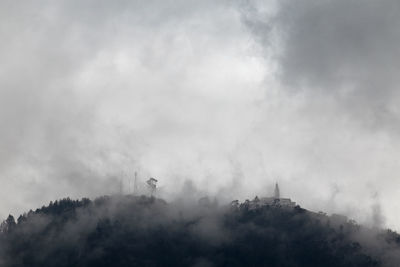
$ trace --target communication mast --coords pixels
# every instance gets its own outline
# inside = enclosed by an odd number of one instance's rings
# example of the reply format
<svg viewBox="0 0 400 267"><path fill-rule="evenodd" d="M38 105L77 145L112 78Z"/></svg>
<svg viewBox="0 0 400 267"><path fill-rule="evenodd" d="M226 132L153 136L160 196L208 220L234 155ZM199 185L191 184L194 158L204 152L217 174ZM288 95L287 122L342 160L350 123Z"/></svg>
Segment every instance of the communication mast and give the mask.
<svg viewBox="0 0 400 267"><path fill-rule="evenodd" d="M280 197L280 192L279 188L278 183L276 183L274 193L274 197L275 199L279 199Z"/></svg>
<svg viewBox="0 0 400 267"><path fill-rule="evenodd" d="M133 194L136 195L138 194L137 179L137 173L135 170L134 177L134 183L133 190Z"/></svg>
<svg viewBox="0 0 400 267"><path fill-rule="evenodd" d="M128 176L128 194L131 194L131 179L129 175Z"/></svg>

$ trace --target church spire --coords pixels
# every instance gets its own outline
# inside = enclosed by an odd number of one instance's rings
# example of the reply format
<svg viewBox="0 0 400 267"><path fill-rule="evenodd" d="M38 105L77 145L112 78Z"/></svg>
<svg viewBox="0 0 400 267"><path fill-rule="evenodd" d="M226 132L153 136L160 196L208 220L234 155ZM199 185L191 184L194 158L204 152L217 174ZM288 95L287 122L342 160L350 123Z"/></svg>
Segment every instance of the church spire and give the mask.
<svg viewBox="0 0 400 267"><path fill-rule="evenodd" d="M278 183L276 183L274 193L274 197L275 199L279 199L280 197L280 193Z"/></svg>

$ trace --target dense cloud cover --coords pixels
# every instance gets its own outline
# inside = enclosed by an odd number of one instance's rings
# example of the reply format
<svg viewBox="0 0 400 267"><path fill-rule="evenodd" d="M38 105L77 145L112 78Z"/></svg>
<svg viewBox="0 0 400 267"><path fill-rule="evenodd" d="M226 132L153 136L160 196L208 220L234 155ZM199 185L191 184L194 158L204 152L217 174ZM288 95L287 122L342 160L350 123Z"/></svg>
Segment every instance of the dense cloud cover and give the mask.
<svg viewBox="0 0 400 267"><path fill-rule="evenodd" d="M345 213L354 218L379 226L390 226L399 230L400 220L393 210L398 210L399 181L398 97L400 7L396 1L328 1L111 1L62 1L18 2L9 0L0 2L0 127L0 193L2 197L0 214L4 219L10 212L17 214L61 197L89 197L119 191L121 176L125 192L129 190L129 180L137 170L141 181L151 176L159 178L162 195L172 200L178 193L205 192L227 199L269 195L273 182L279 181L285 195L311 209Z"/></svg>
<svg viewBox="0 0 400 267"><path fill-rule="evenodd" d="M128 190L127 174L132 178L133 171L138 171L141 182L150 175L161 178L163 185L172 192L188 178L203 184L203 188L212 180L216 181L214 192L231 179L232 161L230 156L238 138L251 122L252 98L262 77L259 64L248 55L248 34L240 19L241 15L235 7L222 1L218 4L205 1L96 1L71 1L31 3L17 3L13 1L2 1L0 37L3 41L0 50L2 61L0 73L0 122L1 126L0 151L1 203L0 212L4 218L10 211L19 213L59 197L75 197L92 196L119 191L119 179L124 175L124 189Z"/></svg>
<svg viewBox="0 0 400 267"><path fill-rule="evenodd" d="M398 17L400 10L399 2L390 0L380 1L312 1L279 1L277 13L269 17L264 16L253 9L253 13L248 13L246 18L249 25L266 48L274 47L280 70L280 78L289 89L294 91L309 90L316 95L321 94L326 97L334 97L347 114L356 116L364 126L373 128L377 130L384 128L397 131L399 126L397 105L399 97L398 92L400 62L396 59L400 56L400 49L398 45L400 38L400 21Z"/></svg>
<svg viewBox="0 0 400 267"><path fill-rule="evenodd" d="M347 266L399 266L400 236L394 232L365 228L352 221L348 222L338 215L329 217L325 215L309 212L299 207L291 208L272 205L251 209L245 203L235 206L220 206L212 201L203 199L199 204L181 202L167 203L163 200L141 196L121 196L101 197L92 201L85 199L78 201L63 199L19 217L17 225L11 216L1 227L0 238L0 265L5 267L18 266L192 266L306 266Z"/></svg>
<svg viewBox="0 0 400 267"><path fill-rule="evenodd" d="M399 115L399 67L400 18L400 4L396 1L314 1L276 1L270 4L268 9L262 1L251 1L243 7L244 21L260 44L265 58L276 69L274 77L280 81L279 94L287 98L281 102L295 109L298 114L291 114L288 128L292 130L290 137L306 148L304 154L310 167L304 175L304 181L315 175L314 184L318 187L330 180L332 182L330 195L342 204L360 201L365 205L368 201L374 213L381 209L392 225L398 224L398 218L391 214L400 207L397 204L398 187ZM378 208L379 202L383 202L383 207ZM382 216L378 221L382 222Z"/></svg>

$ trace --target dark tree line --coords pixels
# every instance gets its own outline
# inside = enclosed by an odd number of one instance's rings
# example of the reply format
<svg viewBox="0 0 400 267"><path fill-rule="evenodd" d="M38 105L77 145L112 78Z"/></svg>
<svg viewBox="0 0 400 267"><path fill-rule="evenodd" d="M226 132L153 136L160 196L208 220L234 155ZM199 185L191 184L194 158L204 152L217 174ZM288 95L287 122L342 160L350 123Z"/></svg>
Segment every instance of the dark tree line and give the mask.
<svg viewBox="0 0 400 267"><path fill-rule="evenodd" d="M322 266L326 267L357 266L381 266L393 264L379 252L372 251L352 237L362 230L353 222L333 223L329 216L309 212L299 207L293 209L269 206L251 210L245 204L233 208L229 206L186 206L181 203L168 203L156 198L125 196L99 197L93 201L87 199L77 200L65 199L53 202L47 206L20 216L16 222L11 215L1 224L0 245L0 265L5 266L97 266L238 266ZM396 232L380 233L379 242L394 249L399 248L400 238Z"/></svg>

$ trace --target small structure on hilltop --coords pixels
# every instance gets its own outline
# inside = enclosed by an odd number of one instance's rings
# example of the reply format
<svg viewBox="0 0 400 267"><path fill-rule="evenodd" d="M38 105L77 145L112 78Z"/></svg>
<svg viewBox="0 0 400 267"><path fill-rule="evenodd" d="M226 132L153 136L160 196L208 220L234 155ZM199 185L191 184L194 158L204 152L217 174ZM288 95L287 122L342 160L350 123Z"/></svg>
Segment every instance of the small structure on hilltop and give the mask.
<svg viewBox="0 0 400 267"><path fill-rule="evenodd" d="M149 191L151 197L153 197L154 194L156 190L158 180L152 177L150 179L146 181Z"/></svg>
<svg viewBox="0 0 400 267"><path fill-rule="evenodd" d="M280 192L278 184L276 183L274 191L274 196L272 197L266 197L258 198L256 195L255 199L249 202L249 209L255 209L262 206L277 206L294 208L297 204L294 202L292 202L290 198L281 198L280 196Z"/></svg>

